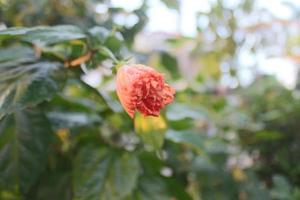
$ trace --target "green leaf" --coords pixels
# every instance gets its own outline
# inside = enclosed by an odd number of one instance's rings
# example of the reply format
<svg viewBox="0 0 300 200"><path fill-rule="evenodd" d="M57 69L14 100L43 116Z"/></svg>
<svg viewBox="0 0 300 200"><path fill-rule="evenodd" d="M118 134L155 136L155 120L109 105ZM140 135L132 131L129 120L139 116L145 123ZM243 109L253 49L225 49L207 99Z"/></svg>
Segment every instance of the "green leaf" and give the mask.
<svg viewBox="0 0 300 200"><path fill-rule="evenodd" d="M82 149L77 156L74 163L75 167L73 175L74 185L74 196L76 200L121 199L125 197L131 193L135 187L139 172L139 163L137 157L132 154L124 152L123 153L115 151L112 149L97 147L93 147L89 146Z"/></svg>
<svg viewBox="0 0 300 200"><path fill-rule="evenodd" d="M16 45L17 46L12 46L6 49L0 50L0 63L11 61L18 62L26 62L33 61L36 59L34 50L31 48L26 46L22 46Z"/></svg>
<svg viewBox="0 0 300 200"><path fill-rule="evenodd" d="M273 199L278 199L285 200L291 199L291 195L292 189L287 179L284 177L280 175L274 175L272 179L273 181L274 186L271 191L271 195Z"/></svg>
<svg viewBox="0 0 300 200"><path fill-rule="evenodd" d="M47 116L52 123L57 129L60 128L78 128L84 126L93 125L93 124L98 122L98 124L101 120L100 116L96 115L97 114L92 114L81 112L49 112L47 115Z"/></svg>
<svg viewBox="0 0 300 200"><path fill-rule="evenodd" d="M52 151L50 155L49 153L49 157L47 165L46 170L40 175L38 183L35 184L25 196L25 199L32 200L71 200L72 194L72 176L71 169L72 165L71 158L66 154L57 154Z"/></svg>
<svg viewBox="0 0 300 200"><path fill-rule="evenodd" d="M196 148L197 149L203 150L205 146L204 145L204 136L199 133L192 131L180 131L168 130L165 138L176 143L180 143L184 144L189 145Z"/></svg>
<svg viewBox="0 0 300 200"><path fill-rule="evenodd" d="M90 35L91 36L90 39L91 46L96 47L103 44L106 40L109 35L109 31L108 30L104 28L99 26L96 26L88 30L88 32Z"/></svg>
<svg viewBox="0 0 300 200"><path fill-rule="evenodd" d="M13 191L5 190L3 188L1 189L0 190L0 199L7 200L17 200L22 199L20 194L17 194L17 193Z"/></svg>
<svg viewBox="0 0 300 200"><path fill-rule="evenodd" d="M111 50L113 52L118 52L121 48L124 41L123 37L120 32L114 32L112 33L107 37L105 41L104 46Z"/></svg>
<svg viewBox="0 0 300 200"><path fill-rule="evenodd" d="M10 37L22 35L26 34L27 32L31 30L31 28L19 27L13 27L11 28L10 28L0 31L0 39L7 38L5 37Z"/></svg>
<svg viewBox="0 0 300 200"><path fill-rule="evenodd" d="M163 117L162 116L156 117L149 116L145 117L140 114L138 112L135 116L134 121L134 125L136 134L140 137L145 146L149 151L158 150L163 146L166 129L167 128L166 123Z"/></svg>
<svg viewBox="0 0 300 200"><path fill-rule="evenodd" d="M270 141L279 140L283 138L284 136L285 135L279 132L275 131L262 130L264 131L262 131L256 132L255 135L256 139L262 141Z"/></svg>
<svg viewBox="0 0 300 200"><path fill-rule="evenodd" d="M177 0L162 0L163 3L169 8L179 10L179 1Z"/></svg>
<svg viewBox="0 0 300 200"><path fill-rule="evenodd" d="M161 55L161 62L162 66L166 68L169 72L171 75L173 79L177 79L180 78L180 74L177 60L175 57L166 52L163 52L159 55Z"/></svg>
<svg viewBox="0 0 300 200"><path fill-rule="evenodd" d="M171 195L168 192L168 190L166 184L161 178L157 177L155 177L143 176L139 181L139 187L140 199L145 200L169 200L171 199Z"/></svg>
<svg viewBox="0 0 300 200"><path fill-rule="evenodd" d="M4 39L8 38L13 37L21 38L21 40L36 44L40 46L58 43L61 42L79 39L83 39L87 37L86 36L78 27L70 25L61 25L57 26L50 27L46 26L39 26L31 28L19 28L13 27L15 28L9 28L0 32L0 39Z"/></svg>
<svg viewBox="0 0 300 200"><path fill-rule="evenodd" d="M45 27L40 27L33 29L32 29L25 34L22 38L22 40L36 44L41 45L46 45L53 44L61 42L79 39L83 39L87 37L86 36L78 27L69 25L59 25L61 26Z"/></svg>
<svg viewBox="0 0 300 200"><path fill-rule="evenodd" d="M168 106L167 114L167 118L172 121L176 121L181 120L188 118L193 119L202 120L207 118L207 115L205 111L198 108L194 108L190 106L183 104L174 103Z"/></svg>
<svg viewBox="0 0 300 200"><path fill-rule="evenodd" d="M164 178L156 175L152 175L145 173L141 178L140 176L138 187L134 194L132 194L129 199L128 197L126 200L163 200L178 199L191 200L192 198L186 193L185 188L183 185L174 178Z"/></svg>
<svg viewBox="0 0 300 200"><path fill-rule="evenodd" d="M34 190L30 190L31 193L28 195L26 195L26 199L35 200L70 200L72 195L71 178L71 177L68 172L64 171L65 172L49 172L47 171L44 176L43 178L38 185L38 188L34 188Z"/></svg>
<svg viewBox="0 0 300 200"><path fill-rule="evenodd" d="M51 62L43 61L34 63L9 61L0 63L0 119L6 114L25 108L29 106L33 106L45 100L51 99L53 95L59 91L64 81L65 76L65 72L62 67L60 63L56 62ZM11 49L7 49L0 52L3 55L5 51L11 51ZM20 57L21 60L26 58ZM10 59L9 55L6 59ZM25 56L26 54L22 55Z"/></svg>
<svg viewBox="0 0 300 200"><path fill-rule="evenodd" d="M26 110L17 112L13 115L8 115L0 121L0 191L5 190L10 191L14 194L25 194L31 186L35 183L38 177L43 170L47 160L48 149L52 138L51 128L45 116L41 113L35 110Z"/></svg>

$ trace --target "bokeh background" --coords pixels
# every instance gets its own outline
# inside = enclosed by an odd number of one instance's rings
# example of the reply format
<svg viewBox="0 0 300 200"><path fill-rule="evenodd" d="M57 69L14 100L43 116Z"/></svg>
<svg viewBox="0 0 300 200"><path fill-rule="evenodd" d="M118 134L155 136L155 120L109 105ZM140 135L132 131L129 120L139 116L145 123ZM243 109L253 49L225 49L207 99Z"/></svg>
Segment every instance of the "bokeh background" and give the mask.
<svg viewBox="0 0 300 200"><path fill-rule="evenodd" d="M296 200L300 199L300 30L300 0L294 0L38 0L0 0L0 30L8 27L69 24L77 26L93 35L105 35L104 45L119 59L126 59L151 66L164 73L166 79L177 91L175 101L164 110L161 117L147 121L141 117L133 122L122 109L115 95L114 78L111 60L99 55L91 62L87 62L79 82L72 75L65 84L62 91L50 101L42 103L38 109L45 112L55 139L51 142L44 165L36 166L38 174L28 175L26 180L33 179L24 183L14 176L10 169L5 163L13 163L13 157L6 157L7 132L14 131L4 129L5 119L1 119L0 132L0 198L5 200L22 198L29 199L145 199L162 200L166 199L221 200L264 200L269 199ZM56 46L51 44L42 50L46 54L61 53L72 57L73 53L63 53L68 45ZM7 43L0 43L2 50L8 47ZM21 160L16 166L27 164Z"/></svg>

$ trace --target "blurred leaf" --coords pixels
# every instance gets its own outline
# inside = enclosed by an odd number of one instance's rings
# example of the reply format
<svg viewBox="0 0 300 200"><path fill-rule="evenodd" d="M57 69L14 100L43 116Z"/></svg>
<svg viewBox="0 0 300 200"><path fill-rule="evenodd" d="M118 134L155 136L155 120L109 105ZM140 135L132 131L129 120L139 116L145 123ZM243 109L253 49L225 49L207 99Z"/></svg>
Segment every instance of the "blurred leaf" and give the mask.
<svg viewBox="0 0 300 200"><path fill-rule="evenodd" d="M243 0L242 3L243 1L242 6L242 7L246 12L250 12L252 10L254 3L252 0Z"/></svg>
<svg viewBox="0 0 300 200"><path fill-rule="evenodd" d="M138 18L139 19L138 22L131 27L128 28L125 24L124 28L123 26L121 32L124 37L126 44L130 47L134 44L135 36L144 28L148 21L148 17L145 11L146 11L147 6L145 1L144 4L138 9L133 11L133 12Z"/></svg>
<svg viewBox="0 0 300 200"><path fill-rule="evenodd" d="M11 28L5 29L1 31L0 32L0 39L1 39L12 36L24 35L25 34L29 31L31 30L31 28L17 27L13 27Z"/></svg>
<svg viewBox="0 0 300 200"><path fill-rule="evenodd" d="M287 200L291 199L291 187L289 183L288 182L285 177L279 175L275 175L274 177L273 175L273 182L274 186L271 191L271 195L273 199L283 200Z"/></svg>
<svg viewBox="0 0 300 200"><path fill-rule="evenodd" d="M16 192L11 191L7 190L4 190L2 187L0 190L0 199L7 200L17 200L21 199L21 195Z"/></svg>
<svg viewBox="0 0 300 200"><path fill-rule="evenodd" d="M300 199L300 188L297 187L293 189L292 200L295 200Z"/></svg>
<svg viewBox="0 0 300 200"><path fill-rule="evenodd" d="M171 177L165 178L167 177L161 177L156 174L149 173L148 169L151 168L151 162L146 162L145 164L149 166L145 170L144 175L139 178L138 185L135 192L128 198L125 200L162 200L167 199L165 200L175 199L182 200L180 199L187 200L191 200L191 197L186 193L184 185L175 178Z"/></svg>
<svg viewBox="0 0 300 200"><path fill-rule="evenodd" d="M278 140L282 138L284 136L279 132L274 131L262 130L264 131L256 132L255 135L256 139L261 140L267 140L265 141L271 140L269 141L274 140Z"/></svg>
<svg viewBox="0 0 300 200"><path fill-rule="evenodd" d="M171 197L169 193L168 192L166 184L163 181L163 180L157 177L154 177L144 176L139 180L139 184L140 198L142 200L170 200Z"/></svg>
<svg viewBox="0 0 300 200"><path fill-rule="evenodd" d="M122 107L120 103L116 100L112 98L110 94L106 91L98 89L97 90L101 96L105 101L105 102L112 111L113 109L113 111L118 113L122 111Z"/></svg>
<svg viewBox="0 0 300 200"><path fill-rule="evenodd" d="M64 71L60 63L43 61L34 63L21 63L12 61L0 63L0 118L6 114L20 109L37 104L45 100L51 99L54 94L59 91L64 81ZM29 52L25 51L24 54L20 53L18 54L22 55L19 59L24 61ZM8 51L12 49L0 50L0 55ZM21 48L15 52L17 53L23 50L23 48ZM11 56L8 56L7 59L11 59ZM0 60L5 60L4 56Z"/></svg>
<svg viewBox="0 0 300 200"><path fill-rule="evenodd" d="M167 114L167 118L172 121L176 121L188 118L194 119L198 119L198 120L202 119L206 119L206 115L207 116L205 111L198 108L192 108L190 105L174 103L168 106Z"/></svg>
<svg viewBox="0 0 300 200"><path fill-rule="evenodd" d="M181 120L177 121L173 121L169 120L168 124L170 129L171 127L172 129L180 131L181 130L186 130L192 128L194 125L193 119L192 121L190 118L188 118Z"/></svg>
<svg viewBox="0 0 300 200"><path fill-rule="evenodd" d="M0 191L7 189L14 192L15 194L22 193L26 193L31 186L36 182L38 177L43 170L47 160L48 149L52 137L51 128L45 116L40 112L32 110L17 111L14 115L8 115L0 121Z"/></svg>
<svg viewBox="0 0 300 200"><path fill-rule="evenodd" d="M101 117L97 115L93 114L84 113L80 112L51 112L47 114L47 116L52 123L53 123L56 128L77 128L83 126L91 125L97 122L99 122L101 121Z"/></svg>
<svg viewBox="0 0 300 200"><path fill-rule="evenodd" d="M35 53L33 49L29 47L25 46L12 46L5 49L0 49L0 68L3 63L11 61L14 62L28 62L33 61L37 58L35 58Z"/></svg>
<svg viewBox="0 0 300 200"><path fill-rule="evenodd" d="M250 170L248 170L247 179L248 180L243 183L239 183L239 184L241 188L239 196L240 195L246 197L244 198L259 200L267 200L272 199L270 196L269 192L266 187L264 183L260 182L254 172Z"/></svg>
<svg viewBox="0 0 300 200"><path fill-rule="evenodd" d="M179 1L177 0L162 0L163 3L169 8L179 10Z"/></svg>
<svg viewBox="0 0 300 200"><path fill-rule="evenodd" d="M108 148L93 147L89 146L82 149L77 156L74 163L75 167L73 175L74 181L74 187L75 199L80 200L88 199L86 200L113 199L122 199L131 193L135 187L139 172L139 163L137 157L132 154L124 152L118 152Z"/></svg>
<svg viewBox="0 0 300 200"><path fill-rule="evenodd" d="M114 32L112 33L107 37L105 41L104 46L111 50L112 52L116 53L121 49L122 45L122 44L124 41L123 37L120 32Z"/></svg>
<svg viewBox="0 0 300 200"><path fill-rule="evenodd" d="M203 150L204 148L204 136L199 133L191 131L180 131L168 130L165 138L176 143L180 143L192 146L199 150Z"/></svg>
<svg viewBox="0 0 300 200"><path fill-rule="evenodd" d="M163 52L160 54L161 58L161 62L162 66L166 68L168 70L171 75L173 79L177 79L180 78L180 72L179 72L177 59L168 53L167 52Z"/></svg>
<svg viewBox="0 0 300 200"><path fill-rule="evenodd" d="M194 158L192 165L192 169L197 172L198 171L204 172L207 173L216 173L214 172L218 170L218 169L216 165L212 162L210 158L197 156L199 157L195 157L195 160Z"/></svg>
<svg viewBox="0 0 300 200"><path fill-rule="evenodd" d="M220 64L218 60L219 59L217 54L215 53L209 53L207 54L202 56L201 60L202 66L200 72L203 77L216 79L217 80L219 79L221 75Z"/></svg>
<svg viewBox="0 0 300 200"><path fill-rule="evenodd" d="M91 36L91 40L90 42L92 46L96 47L103 44L106 40L110 33L107 29L104 28L99 26L96 26L88 30L88 32Z"/></svg>
<svg viewBox="0 0 300 200"><path fill-rule="evenodd" d="M86 37L85 35L78 27L70 25L60 25L58 26L49 27L45 26L39 26L31 28L10 28L3 31L0 31L0 39L1 39L14 36L17 37L21 36L20 38L25 41L36 44L40 46L58 43L58 42L62 42L72 40L79 39L83 39Z"/></svg>
<svg viewBox="0 0 300 200"><path fill-rule="evenodd" d="M45 27L41 27L35 28L25 34L22 38L22 40L30 42L35 44L42 45L46 45L53 44L66 41L79 39L83 39L86 37L85 35L78 27L69 25L59 25L61 26Z"/></svg>
<svg viewBox="0 0 300 200"><path fill-rule="evenodd" d="M56 168L55 171L47 171L44 173L42 178L37 186L37 187L30 191L30 192L27 196L26 194L27 199L34 200L71 200L72 195L71 178L70 174L69 169L65 169L65 171L60 171Z"/></svg>
<svg viewBox="0 0 300 200"><path fill-rule="evenodd" d="M137 134L141 139L147 149L151 151L155 150L159 150L163 145L167 126L165 121L163 117L161 116L157 117L147 116L148 117L140 115L142 114L137 113L134 119L134 123L135 131Z"/></svg>
<svg viewBox="0 0 300 200"><path fill-rule="evenodd" d="M167 186L171 199L174 198L179 200L180 199L189 200L193 200L191 196L187 193L186 189L186 185L185 184L182 180L178 179L175 178L177 177L173 177L171 178L165 178L165 179Z"/></svg>

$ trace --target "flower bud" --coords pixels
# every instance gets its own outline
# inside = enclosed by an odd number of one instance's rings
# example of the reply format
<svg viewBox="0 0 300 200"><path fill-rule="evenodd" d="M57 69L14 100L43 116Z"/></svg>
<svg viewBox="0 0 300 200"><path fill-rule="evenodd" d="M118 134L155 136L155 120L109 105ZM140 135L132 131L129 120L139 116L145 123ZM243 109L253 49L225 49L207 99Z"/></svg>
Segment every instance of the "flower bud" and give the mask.
<svg viewBox="0 0 300 200"><path fill-rule="evenodd" d="M122 105L131 118L133 118L136 111L140 112L145 116L159 116L161 109L167 104L171 103L174 98L175 90L165 83L163 75L159 73L152 68L144 65L137 64L135 65L124 65L120 67L117 73L116 88L118 97Z"/></svg>

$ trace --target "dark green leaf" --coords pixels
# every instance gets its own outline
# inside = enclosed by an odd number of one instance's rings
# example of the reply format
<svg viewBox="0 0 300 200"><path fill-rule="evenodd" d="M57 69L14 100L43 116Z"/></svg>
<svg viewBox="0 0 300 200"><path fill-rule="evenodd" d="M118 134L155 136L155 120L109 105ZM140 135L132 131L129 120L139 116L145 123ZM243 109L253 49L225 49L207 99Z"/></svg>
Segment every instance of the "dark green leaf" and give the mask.
<svg viewBox="0 0 300 200"><path fill-rule="evenodd" d="M167 187L165 183L163 180L157 177L149 177L143 176L139 181L139 187L140 195L142 200L168 200L172 198L168 192Z"/></svg>
<svg viewBox="0 0 300 200"><path fill-rule="evenodd" d="M46 169L40 176L38 181L29 191L26 195L25 199L28 200L72 200L72 170L71 172L72 164L71 159L66 154L62 154L54 153L54 151L50 151L49 157Z"/></svg>
<svg viewBox="0 0 300 200"><path fill-rule="evenodd" d="M45 116L40 112L31 110L17 111L14 115L8 115L0 121L0 191L5 190L12 191L16 194L21 193L26 193L31 186L35 183L38 177L43 170L46 163L49 145L52 137L51 129Z"/></svg>
<svg viewBox="0 0 300 200"><path fill-rule="evenodd" d="M0 118L6 114L18 110L22 109L29 106L32 106L45 100L51 99L54 94L59 91L64 81L64 71L60 63L54 62L48 62L44 61L35 63L16 63L14 61L10 62L0 63ZM7 49L8 52L11 49Z"/></svg>
<svg viewBox="0 0 300 200"><path fill-rule="evenodd" d="M94 147L89 146L82 149L76 158L75 163L75 169L73 174L74 180L74 185L75 199L80 200L122 199L131 193L135 187L139 172L139 164L137 158L133 154L117 152L111 149L106 148Z"/></svg>
<svg viewBox="0 0 300 200"><path fill-rule="evenodd" d="M38 183L38 188L34 188L37 190L33 190L29 195L26 195L27 199L34 200L42 200L40 199L47 200L71 200L72 193L71 189L71 177L67 171L63 172L59 172L55 171L56 172L46 172L47 174L46 173L47 178L43 178L39 184Z"/></svg>
<svg viewBox="0 0 300 200"><path fill-rule="evenodd" d="M162 52L161 55L161 62L162 66L166 68L169 72L171 74L172 78L176 79L180 78L180 73L179 71L177 59L168 53L166 52Z"/></svg>

